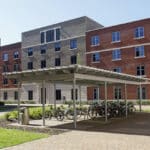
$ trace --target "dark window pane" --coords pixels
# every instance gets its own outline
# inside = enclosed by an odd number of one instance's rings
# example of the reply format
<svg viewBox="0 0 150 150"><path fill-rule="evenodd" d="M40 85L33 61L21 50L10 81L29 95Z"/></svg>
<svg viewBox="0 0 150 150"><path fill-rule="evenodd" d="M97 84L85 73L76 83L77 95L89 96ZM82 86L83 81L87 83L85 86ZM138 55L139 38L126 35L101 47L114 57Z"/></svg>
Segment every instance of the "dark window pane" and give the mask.
<svg viewBox="0 0 150 150"><path fill-rule="evenodd" d="M61 91L62 90L58 89L56 91L56 100L61 100Z"/></svg>
<svg viewBox="0 0 150 150"><path fill-rule="evenodd" d="M74 49L77 48L77 40L76 39L72 39L71 41L70 39L70 49Z"/></svg>
<svg viewBox="0 0 150 150"><path fill-rule="evenodd" d="M7 92L4 92L3 95L3 99L6 100L8 99L8 95Z"/></svg>
<svg viewBox="0 0 150 150"><path fill-rule="evenodd" d="M54 30L50 30L46 32L46 42L50 42L54 41Z"/></svg>
<svg viewBox="0 0 150 150"><path fill-rule="evenodd" d="M28 48L28 56L32 56L33 54L33 48Z"/></svg>
<svg viewBox="0 0 150 150"><path fill-rule="evenodd" d="M33 91L28 91L28 100L33 100Z"/></svg>
<svg viewBox="0 0 150 150"><path fill-rule="evenodd" d="M56 29L56 40L60 40L60 29Z"/></svg>
<svg viewBox="0 0 150 150"><path fill-rule="evenodd" d="M73 56L71 56L71 64L76 64L77 62L77 56L75 55Z"/></svg>
<svg viewBox="0 0 150 150"><path fill-rule="evenodd" d="M77 101L78 97L78 89L75 89L75 98ZM71 89L71 97L72 101L74 97L73 93L73 89Z"/></svg>
<svg viewBox="0 0 150 150"><path fill-rule="evenodd" d="M14 100L18 100L18 92L16 90L14 93Z"/></svg>
<svg viewBox="0 0 150 150"><path fill-rule="evenodd" d="M61 43L59 42L54 44L55 48L55 51L60 51L61 47Z"/></svg>
<svg viewBox="0 0 150 150"><path fill-rule="evenodd" d="M42 60L41 63L41 68L46 68L46 60Z"/></svg>
<svg viewBox="0 0 150 150"><path fill-rule="evenodd" d="M41 43L44 43L45 41L45 32L41 32Z"/></svg>
<svg viewBox="0 0 150 150"><path fill-rule="evenodd" d="M55 66L60 66L61 62L60 58L55 58Z"/></svg>
<svg viewBox="0 0 150 150"><path fill-rule="evenodd" d="M33 62L28 62L28 69L33 69Z"/></svg>

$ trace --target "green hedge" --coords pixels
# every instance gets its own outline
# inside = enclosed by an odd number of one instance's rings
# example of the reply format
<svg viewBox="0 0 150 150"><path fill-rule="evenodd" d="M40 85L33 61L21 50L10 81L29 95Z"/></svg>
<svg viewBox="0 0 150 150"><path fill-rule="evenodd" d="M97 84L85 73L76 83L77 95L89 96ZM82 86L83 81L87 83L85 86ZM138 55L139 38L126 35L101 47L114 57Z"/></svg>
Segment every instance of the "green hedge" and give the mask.
<svg viewBox="0 0 150 150"><path fill-rule="evenodd" d="M21 104L36 104L35 101L31 100L33 101L20 101ZM8 100L3 102L6 104L18 104L18 103L17 99L16 101L10 101Z"/></svg>
<svg viewBox="0 0 150 150"><path fill-rule="evenodd" d="M6 104L2 101L0 101L0 106L4 106Z"/></svg>
<svg viewBox="0 0 150 150"><path fill-rule="evenodd" d="M142 105L150 105L150 100L142 100ZM139 106L140 102L138 99L136 102Z"/></svg>

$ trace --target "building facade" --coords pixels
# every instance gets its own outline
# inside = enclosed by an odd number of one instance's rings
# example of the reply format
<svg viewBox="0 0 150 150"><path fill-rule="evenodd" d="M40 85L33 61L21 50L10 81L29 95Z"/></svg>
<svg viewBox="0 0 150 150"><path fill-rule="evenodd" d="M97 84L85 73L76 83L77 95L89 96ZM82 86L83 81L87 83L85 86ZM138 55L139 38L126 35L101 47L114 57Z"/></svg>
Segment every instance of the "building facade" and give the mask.
<svg viewBox="0 0 150 150"><path fill-rule="evenodd" d="M18 92L17 83L17 79L10 80L6 78L5 77L2 73L9 72L17 71L21 71L21 42L17 42L19 43L14 43L9 45L1 46L0 49L0 100L17 100L18 98Z"/></svg>
<svg viewBox="0 0 150 150"><path fill-rule="evenodd" d="M150 18L137 21L127 23L99 29L87 32L86 37L86 49L87 65L90 66L100 68L117 72L123 73L140 76L150 78L150 22ZM124 99L124 87L117 85L110 85L108 89L108 99ZM104 90L103 86L101 87L88 87L87 91L88 99L104 99ZM135 86L127 85L128 93L128 99L139 99L139 87ZM150 85L142 85L142 99L150 99Z"/></svg>
<svg viewBox="0 0 150 150"><path fill-rule="evenodd" d="M98 23L87 17L82 17L76 19L70 20L56 24L36 29L22 33L22 70L42 69L46 68L53 67L65 66L78 63L86 66L86 54L85 56L86 48L86 31L94 29L104 27ZM72 85L64 85L60 83L55 85L52 83L46 83L46 103L54 103L54 95L56 95L56 102L61 103L67 100L72 100ZM41 96L42 88L41 83L27 83L23 85L21 99L31 100L35 100L37 103L41 103ZM77 85L76 90L76 98L78 101L79 97L78 91L81 90L81 100L87 100L87 90L86 86L78 87Z"/></svg>

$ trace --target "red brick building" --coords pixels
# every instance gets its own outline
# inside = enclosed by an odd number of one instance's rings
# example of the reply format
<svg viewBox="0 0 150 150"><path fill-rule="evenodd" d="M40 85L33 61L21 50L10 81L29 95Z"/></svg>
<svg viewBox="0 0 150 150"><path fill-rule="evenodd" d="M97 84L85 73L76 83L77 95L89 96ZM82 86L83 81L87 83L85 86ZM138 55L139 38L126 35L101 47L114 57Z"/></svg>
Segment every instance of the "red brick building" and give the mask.
<svg viewBox="0 0 150 150"><path fill-rule="evenodd" d="M150 78L150 18L140 20L123 24L103 28L87 32L86 35L86 51L87 65L90 66L109 70L128 74L141 76L145 77ZM108 99L120 99L124 98L124 93L123 95L124 87L115 85L111 85L108 89ZM96 87L88 87L88 99L104 99L103 91L103 87L98 88ZM128 99L139 99L139 88L136 86L128 86ZM150 99L150 86L146 85L142 85L142 99Z"/></svg>
<svg viewBox="0 0 150 150"><path fill-rule="evenodd" d="M3 46L0 47L0 93L1 91L0 98L2 100L17 100L18 95L17 88L17 81L16 79L10 80L6 79L2 74L2 73L16 71L20 71L21 69L21 42L17 42L19 43L15 43Z"/></svg>

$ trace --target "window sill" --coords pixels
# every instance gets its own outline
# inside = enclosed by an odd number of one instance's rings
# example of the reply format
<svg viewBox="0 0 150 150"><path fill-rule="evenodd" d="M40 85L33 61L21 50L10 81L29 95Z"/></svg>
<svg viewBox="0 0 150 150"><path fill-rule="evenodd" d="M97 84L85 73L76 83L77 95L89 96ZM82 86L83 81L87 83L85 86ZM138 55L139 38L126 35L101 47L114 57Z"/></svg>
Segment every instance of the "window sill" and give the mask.
<svg viewBox="0 0 150 150"><path fill-rule="evenodd" d="M3 60L4 62L8 62L8 60Z"/></svg>
<svg viewBox="0 0 150 150"><path fill-rule="evenodd" d="M73 49L70 48L69 50L77 50L77 48L71 48Z"/></svg>
<svg viewBox="0 0 150 150"><path fill-rule="evenodd" d="M134 57L135 59L144 58L147 56L137 56L139 57Z"/></svg>
<svg viewBox="0 0 150 150"><path fill-rule="evenodd" d="M135 40L137 40L145 38L144 36L140 37L134 37Z"/></svg>
<svg viewBox="0 0 150 150"><path fill-rule="evenodd" d="M14 58L14 60L18 60L20 58Z"/></svg>
<svg viewBox="0 0 150 150"><path fill-rule="evenodd" d="M28 56L29 58L33 58L33 54L32 56Z"/></svg>
<svg viewBox="0 0 150 150"><path fill-rule="evenodd" d="M98 45L91 45L91 47L101 46L99 45L101 44L96 44Z"/></svg>
<svg viewBox="0 0 150 150"><path fill-rule="evenodd" d="M137 77L145 78L147 76L145 75L137 75Z"/></svg>
<svg viewBox="0 0 150 150"><path fill-rule="evenodd" d="M120 43L122 41L112 41L111 44Z"/></svg>
<svg viewBox="0 0 150 150"><path fill-rule="evenodd" d="M123 59L121 59L112 59L112 61L119 61Z"/></svg>
<svg viewBox="0 0 150 150"><path fill-rule="evenodd" d="M92 63L100 63L100 61L94 61L96 62L92 61Z"/></svg>

